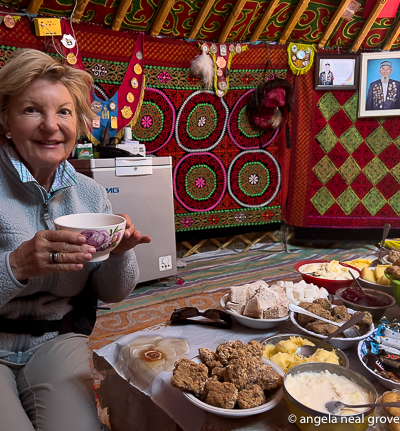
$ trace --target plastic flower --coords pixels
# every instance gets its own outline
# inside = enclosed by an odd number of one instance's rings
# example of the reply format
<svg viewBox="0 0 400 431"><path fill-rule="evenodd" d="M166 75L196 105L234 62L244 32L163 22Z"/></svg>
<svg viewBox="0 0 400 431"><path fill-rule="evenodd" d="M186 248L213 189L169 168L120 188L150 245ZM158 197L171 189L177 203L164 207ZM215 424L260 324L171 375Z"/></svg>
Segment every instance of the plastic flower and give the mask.
<svg viewBox="0 0 400 431"><path fill-rule="evenodd" d="M81 232L81 234L86 237L86 244L92 246L96 248L96 252L100 250L101 246L108 243L110 238L109 233L105 230L85 230Z"/></svg>
<svg viewBox="0 0 400 431"><path fill-rule="evenodd" d="M146 389L157 376L159 374L164 371L172 371L176 361L182 358L188 358L185 354L190 350L186 340L172 338L164 339L158 335L152 337L140 337L125 346L121 348L115 368L118 373L136 386L141 390Z"/></svg>

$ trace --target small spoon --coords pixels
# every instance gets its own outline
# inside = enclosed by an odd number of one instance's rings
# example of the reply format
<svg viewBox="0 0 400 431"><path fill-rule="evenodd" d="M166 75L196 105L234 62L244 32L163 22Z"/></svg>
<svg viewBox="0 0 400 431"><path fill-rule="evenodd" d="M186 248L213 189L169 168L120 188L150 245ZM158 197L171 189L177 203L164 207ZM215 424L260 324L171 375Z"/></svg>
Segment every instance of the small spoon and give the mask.
<svg viewBox="0 0 400 431"><path fill-rule="evenodd" d="M292 303L290 303L289 306L289 310L295 312L306 315L333 325L341 327L345 325L341 322L337 322L326 319L315 314L307 310ZM347 326L346 325L347 330L343 332L346 338L353 338L358 337L361 335L360 334L356 328L351 328ZM363 319L362 318L358 320L358 321Z"/></svg>
<svg viewBox="0 0 400 431"><path fill-rule="evenodd" d="M375 267L379 264L382 264L382 257L385 241L391 228L391 225L387 223L387 224L384 225L382 240L381 240L379 253L378 258L373 261L369 266L370 268L374 268Z"/></svg>
<svg viewBox="0 0 400 431"><path fill-rule="evenodd" d="M363 291L362 287L359 282L357 278L356 278L351 270L349 270L349 272L353 279L356 283L358 287L358 290L364 294L365 295L367 295L366 292Z"/></svg>
<svg viewBox="0 0 400 431"><path fill-rule="evenodd" d="M350 331L348 330L354 329L356 332L356 328L350 328L357 323L365 317L364 312L354 316L346 322L340 327L335 331L329 335L325 338L321 340L322 341L315 346L307 345L301 346L296 350L295 354L299 354L305 357L309 357L313 355L317 350L319 348L330 340L330 339L335 337L343 332ZM353 336L346 338L355 338Z"/></svg>
<svg viewBox="0 0 400 431"><path fill-rule="evenodd" d="M345 407L349 408L378 407L400 407L400 402L384 402L370 403L358 405L345 404L345 403L338 401L330 401L325 404L325 408L327 409L330 414L334 414L338 413L341 409Z"/></svg>

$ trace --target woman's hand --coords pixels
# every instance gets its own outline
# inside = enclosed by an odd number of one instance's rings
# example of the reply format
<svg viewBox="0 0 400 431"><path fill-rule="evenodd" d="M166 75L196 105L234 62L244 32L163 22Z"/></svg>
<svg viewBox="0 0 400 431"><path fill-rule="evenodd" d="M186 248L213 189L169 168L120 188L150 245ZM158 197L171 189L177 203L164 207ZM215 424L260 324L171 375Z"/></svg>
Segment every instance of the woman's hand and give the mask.
<svg viewBox="0 0 400 431"><path fill-rule="evenodd" d="M24 242L14 251L10 255L10 263L12 271L17 280L21 282L33 276L38 276L54 272L80 271L83 267L82 262L89 262L92 258L92 254L96 251L94 247L85 244L86 238L81 234L63 230L46 230L37 232L31 240ZM52 252L56 252L56 258L57 262L52 261Z"/></svg>
<svg viewBox="0 0 400 431"><path fill-rule="evenodd" d="M131 249L139 244L151 243L151 237L146 235L142 236L140 231L136 230L134 225L131 220L129 216L125 214L116 214L126 218L126 229L122 239L118 246L110 253L117 254L121 254Z"/></svg>

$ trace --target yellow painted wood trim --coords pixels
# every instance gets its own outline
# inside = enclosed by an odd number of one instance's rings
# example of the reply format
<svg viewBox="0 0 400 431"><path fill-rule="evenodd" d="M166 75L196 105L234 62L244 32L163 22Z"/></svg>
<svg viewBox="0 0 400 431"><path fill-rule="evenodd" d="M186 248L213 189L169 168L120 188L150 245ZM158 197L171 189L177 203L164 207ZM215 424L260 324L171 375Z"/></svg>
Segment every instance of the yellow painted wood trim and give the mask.
<svg viewBox="0 0 400 431"><path fill-rule="evenodd" d="M167 16L171 9L175 1L176 0L165 0L157 13L157 14L150 31L150 35L154 37L158 36L163 26Z"/></svg>
<svg viewBox="0 0 400 431"><path fill-rule="evenodd" d="M30 15L34 15L37 14L42 4L43 0L31 0L29 4L27 9L27 13Z"/></svg>
<svg viewBox="0 0 400 431"><path fill-rule="evenodd" d="M253 43L257 41L260 35L264 30L267 26L268 22L277 6L280 0L271 0L271 1L268 6L261 19L257 25L256 28L251 37L251 42Z"/></svg>
<svg viewBox="0 0 400 431"><path fill-rule="evenodd" d="M342 0L342 2L341 3L328 24L319 43L318 44L318 48L323 48L334 30L337 24L342 17L344 11L350 2L352 0Z"/></svg>
<svg viewBox="0 0 400 431"><path fill-rule="evenodd" d="M399 20L394 28L390 34L390 35L385 44L383 48L383 51L389 51L399 34L400 30L400 20Z"/></svg>
<svg viewBox="0 0 400 431"><path fill-rule="evenodd" d="M129 7L131 4L131 0L121 0L117 11L114 17L113 22L111 28L111 30L115 31L119 31L124 18L127 12Z"/></svg>
<svg viewBox="0 0 400 431"><path fill-rule="evenodd" d="M361 30L357 36L350 50L351 51L357 51L374 23L380 12L386 4L387 0L380 0L380 1L376 3L370 15L366 20Z"/></svg>
<svg viewBox="0 0 400 431"><path fill-rule="evenodd" d="M237 0L237 1L232 10L226 22L218 39L219 44L220 43L225 43L226 40L230 32L245 4L247 0Z"/></svg>
<svg viewBox="0 0 400 431"><path fill-rule="evenodd" d="M279 44L282 44L287 43L286 42L289 37L291 33L301 16L304 11L308 6L310 0L301 0L298 4L296 8L288 22L285 27L279 40Z"/></svg>
<svg viewBox="0 0 400 431"><path fill-rule="evenodd" d="M73 22L79 22L81 18L82 17L86 7L90 0L85 0L81 2L76 9L72 17L71 17Z"/></svg>
<svg viewBox="0 0 400 431"><path fill-rule="evenodd" d="M203 24L207 17L216 0L205 0L201 9L199 13L196 18L188 37L190 40L196 39L198 33Z"/></svg>

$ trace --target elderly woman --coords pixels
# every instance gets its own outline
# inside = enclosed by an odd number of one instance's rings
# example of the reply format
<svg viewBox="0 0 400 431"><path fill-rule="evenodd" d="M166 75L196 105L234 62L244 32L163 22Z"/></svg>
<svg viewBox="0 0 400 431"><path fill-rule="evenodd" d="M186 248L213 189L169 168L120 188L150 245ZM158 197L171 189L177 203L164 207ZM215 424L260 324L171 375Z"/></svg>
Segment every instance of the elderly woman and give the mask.
<svg viewBox="0 0 400 431"><path fill-rule="evenodd" d="M62 65L47 55L38 51L28 49L21 51L0 70L0 344L0 414L2 431L25 431L29 430L54 431L93 431L105 429L98 419L89 361L88 338L92 328L88 328L86 316L98 299L107 302L120 302L131 292L138 280L138 269L133 247L141 243L148 243L152 239L137 232L128 215L123 239L105 262L89 263L96 249L85 243L86 239L78 233L54 230L54 219L65 214L90 212L111 213L112 209L104 188L91 179L77 173L66 160L75 144L76 136L86 134L93 117L89 104L92 79L86 72Z"/></svg>

